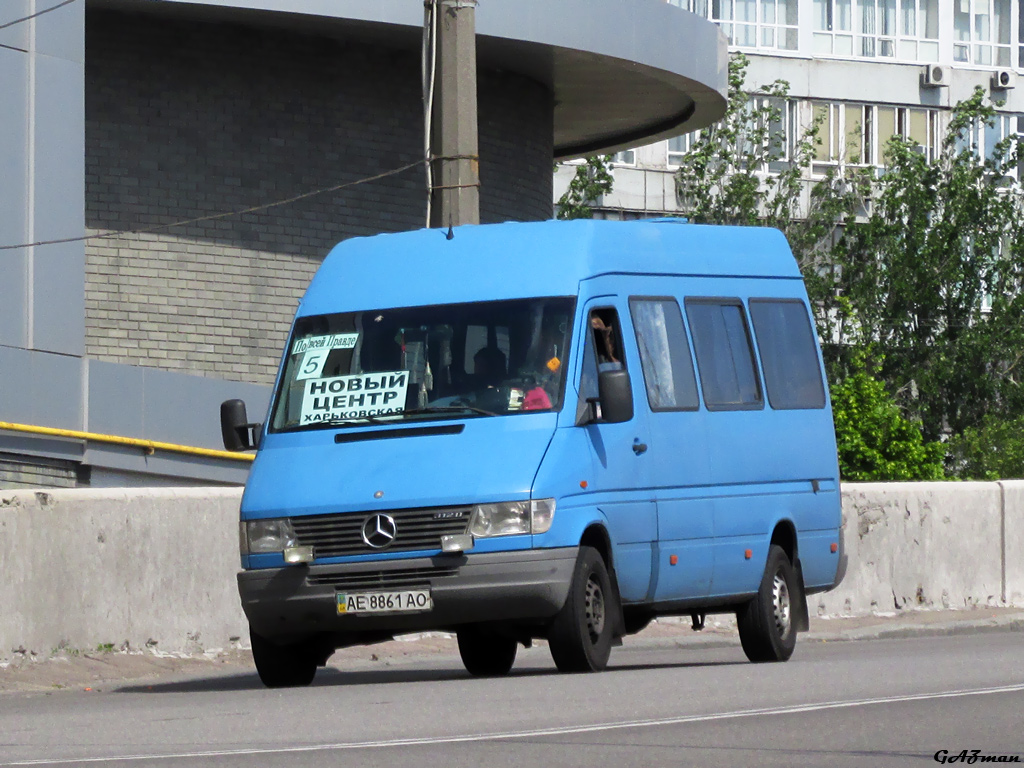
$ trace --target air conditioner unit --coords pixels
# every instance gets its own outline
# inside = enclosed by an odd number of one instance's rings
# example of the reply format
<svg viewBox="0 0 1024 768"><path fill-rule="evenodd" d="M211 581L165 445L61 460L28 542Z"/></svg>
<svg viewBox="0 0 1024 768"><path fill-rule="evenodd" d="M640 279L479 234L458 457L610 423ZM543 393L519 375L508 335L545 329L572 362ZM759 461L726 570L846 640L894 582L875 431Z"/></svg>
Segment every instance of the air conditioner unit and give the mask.
<svg viewBox="0 0 1024 768"><path fill-rule="evenodd" d="M921 86L928 88L944 87L948 85L950 74L948 68L938 65L928 65L921 71Z"/></svg>
<svg viewBox="0 0 1024 768"><path fill-rule="evenodd" d="M990 83L992 89L1003 90L1010 89L1015 87L1016 75L1011 69L999 69L992 73Z"/></svg>

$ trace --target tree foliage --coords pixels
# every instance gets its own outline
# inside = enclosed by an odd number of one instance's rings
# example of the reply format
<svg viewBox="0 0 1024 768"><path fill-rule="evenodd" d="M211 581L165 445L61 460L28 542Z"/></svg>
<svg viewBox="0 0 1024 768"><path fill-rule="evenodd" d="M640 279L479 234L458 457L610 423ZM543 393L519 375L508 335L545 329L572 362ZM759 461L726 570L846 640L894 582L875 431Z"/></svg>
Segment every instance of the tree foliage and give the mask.
<svg viewBox="0 0 1024 768"><path fill-rule="evenodd" d="M855 481L938 480L944 479L943 460L945 449L939 442L925 443L921 431L921 425L906 418L882 382L873 375L876 371L863 353L852 360L852 369L843 380L830 387L834 416L838 454L843 477Z"/></svg>
<svg viewBox="0 0 1024 768"><path fill-rule="evenodd" d="M988 149L984 160L977 157L976 136L992 125L997 113L980 88L953 109L948 129L931 159L908 139L893 136L884 147L884 171L850 162L808 182L820 125L815 123L785 146L780 109L789 87L783 80L751 91L744 89L747 61L741 54L731 60L728 112L721 122L695 138L677 177L678 200L694 222L776 226L784 231L804 274L815 313L832 388L844 477L870 479L903 477L906 467L931 478L936 441L951 436L960 453L950 458L949 469L958 476L1008 471L1007 465L979 464L979 446L1000 433L995 425L1024 417L1024 272L1024 210L1021 188L1009 178L1021 163L1020 148L1012 137ZM906 430L921 429L924 439L917 445ZM879 442L883 437L904 453L899 457ZM884 392L895 411L882 407Z"/></svg>
<svg viewBox="0 0 1024 768"><path fill-rule="evenodd" d="M557 218L561 220L593 218L593 206L600 197L611 192L613 184L613 179L610 168L611 159L610 155L588 157L586 162L577 167L565 193L557 201Z"/></svg>
<svg viewBox="0 0 1024 768"><path fill-rule="evenodd" d="M1009 417L1024 412L1024 391L1021 386L1021 357L1024 352L1024 297L1022 293L1022 209L1020 192L1004 182L1018 152L1010 141L997 146L983 163L970 148L971 133L993 121L996 113L980 89L956 107L938 156L932 163L907 140L895 136L886 146L884 175L861 186L868 189L866 218L846 226L826 257L816 261L811 289L820 309L821 332L832 341L829 352L834 373L844 373L844 351L870 343L884 354L879 371L902 407L920 421L929 440L979 425L987 414Z"/></svg>
<svg viewBox="0 0 1024 768"><path fill-rule="evenodd" d="M979 426L966 428L961 434L952 437L948 445L948 463L959 477L966 479L989 480L1016 478L1024 478L1024 416L1007 420L988 414Z"/></svg>

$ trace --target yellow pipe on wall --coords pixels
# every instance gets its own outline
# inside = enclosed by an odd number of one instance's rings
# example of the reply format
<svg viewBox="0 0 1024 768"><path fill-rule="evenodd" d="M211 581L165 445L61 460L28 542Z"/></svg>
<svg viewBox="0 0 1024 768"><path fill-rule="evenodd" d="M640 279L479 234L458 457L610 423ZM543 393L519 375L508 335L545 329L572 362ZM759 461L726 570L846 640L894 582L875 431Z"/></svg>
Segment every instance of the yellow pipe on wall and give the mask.
<svg viewBox="0 0 1024 768"><path fill-rule="evenodd" d="M145 450L150 456L158 450L197 456L250 462L254 459L254 455L147 440L72 430L45 427L0 421L0 430L4 430L58 437L76 439L135 447Z"/></svg>

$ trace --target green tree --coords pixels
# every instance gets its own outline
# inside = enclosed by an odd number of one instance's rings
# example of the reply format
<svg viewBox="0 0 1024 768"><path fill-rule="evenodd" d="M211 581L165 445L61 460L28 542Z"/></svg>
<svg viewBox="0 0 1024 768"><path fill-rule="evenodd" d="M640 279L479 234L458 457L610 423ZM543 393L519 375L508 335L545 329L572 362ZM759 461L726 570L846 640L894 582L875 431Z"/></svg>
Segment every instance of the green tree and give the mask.
<svg viewBox="0 0 1024 768"><path fill-rule="evenodd" d="M593 206L602 195L610 193L613 187L613 177L610 169L611 155L600 156L596 155L587 158L586 162L577 167L566 191L557 202L557 218L562 220L593 218Z"/></svg>
<svg viewBox="0 0 1024 768"><path fill-rule="evenodd" d="M786 134L786 103L790 85L783 79L752 89L746 88L747 56L736 52L729 61L729 87L726 115L717 123L696 135L688 152L683 156L676 178L677 201L693 223L771 226L784 231L799 261L811 263L823 249L828 250L841 227L853 217L858 202L855 188L837 183L834 174L811 186L805 181L814 157L820 125L816 122L791 139Z"/></svg>
<svg viewBox="0 0 1024 768"><path fill-rule="evenodd" d="M990 480L1013 478L1024 478L1024 416L1007 420L988 414L978 427L969 427L960 434L953 437L949 442L947 463L957 476L965 479Z"/></svg>
<svg viewBox="0 0 1024 768"><path fill-rule="evenodd" d="M1020 187L1006 183L1020 151L1011 139L998 144L982 162L972 147L972 136L995 120L995 110L978 88L970 98L956 106L937 158L930 162L910 141L896 136L886 144L884 173L876 180L858 182L866 191L865 217L845 223L832 247L819 254L809 287L818 307L826 338L835 342L828 351L833 374L843 375L849 350L869 343L878 351L879 374L906 413L921 421L928 440L980 425L987 414L1008 418L1024 413L1024 391L1019 380L1024 349L1024 298L1021 291L1024 211Z"/></svg>
<svg viewBox="0 0 1024 768"><path fill-rule="evenodd" d="M853 356L850 373L841 381L830 387L842 479L857 481L937 480L944 479L943 460L946 449L938 442L927 443L923 440L920 425L906 418L882 382L875 377L877 370L864 353Z"/></svg>

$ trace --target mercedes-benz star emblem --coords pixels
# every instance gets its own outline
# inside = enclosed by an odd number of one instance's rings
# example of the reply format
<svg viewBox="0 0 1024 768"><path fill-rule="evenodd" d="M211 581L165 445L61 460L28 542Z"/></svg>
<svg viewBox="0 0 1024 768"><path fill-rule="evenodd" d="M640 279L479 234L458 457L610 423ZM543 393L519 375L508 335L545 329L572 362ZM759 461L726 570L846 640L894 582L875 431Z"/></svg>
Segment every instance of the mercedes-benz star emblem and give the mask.
<svg viewBox="0 0 1024 768"><path fill-rule="evenodd" d="M391 516L384 514L378 514L367 518L364 522L362 528L362 539L368 546L378 549L384 548L392 544L396 536L396 522Z"/></svg>

